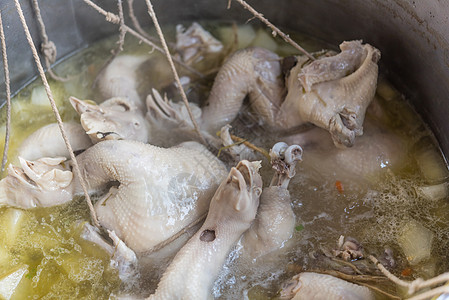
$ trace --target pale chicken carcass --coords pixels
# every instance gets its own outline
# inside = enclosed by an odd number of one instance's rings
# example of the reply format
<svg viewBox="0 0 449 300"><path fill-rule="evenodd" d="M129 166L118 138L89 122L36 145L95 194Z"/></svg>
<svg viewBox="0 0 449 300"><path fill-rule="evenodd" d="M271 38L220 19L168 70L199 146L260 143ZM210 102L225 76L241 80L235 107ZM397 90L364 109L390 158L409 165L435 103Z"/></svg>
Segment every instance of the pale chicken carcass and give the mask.
<svg viewBox="0 0 449 300"><path fill-rule="evenodd" d="M308 272L304 272L295 276L289 281L285 283L280 293L280 299L307 300L326 300L330 299L341 300L374 300L375 298L374 294L366 287L354 284L330 275Z"/></svg>
<svg viewBox="0 0 449 300"><path fill-rule="evenodd" d="M296 64L289 65L290 69L284 70L285 60L269 50L255 47L239 50L226 60L216 77L206 104L202 109L200 125L204 131L213 134L225 125L231 123L242 109L245 97L249 97L249 108L255 112L259 120L274 130L283 131L297 127L307 123L311 123L328 131L331 135L334 144L338 147L349 147L353 145L355 137L363 134L363 123L367 107L373 99L377 84L378 70L377 62L380 58L380 51L368 44L364 44L360 41L351 41L340 44L341 52L337 54L327 51L315 54L318 58L312 62L305 56L296 56ZM174 118L183 127L188 125Z"/></svg>
<svg viewBox="0 0 449 300"><path fill-rule="evenodd" d="M114 182L119 182L118 186L111 187L106 195L96 203L95 208L100 224L110 230L114 230L118 237L124 241L128 247L137 252L145 251L164 241L198 218L206 211L213 193L227 172L224 165L203 146L194 142L187 142L171 148L166 149L130 141L104 141L89 149L78 157L78 162L85 178L91 190L103 189Z"/></svg>
<svg viewBox="0 0 449 300"><path fill-rule="evenodd" d="M277 118L278 125L285 129L301 125L306 122L310 122L317 126L327 130L331 135L334 144L338 147L349 147L353 145L355 137L363 134L363 125L366 109L373 99L377 85L378 71L377 63L380 58L380 51L368 44L361 45L361 41L343 42L340 46L342 52L334 56L318 59L303 68L299 63L290 70L290 74L287 80L287 87L288 91Z"/></svg>
<svg viewBox="0 0 449 300"><path fill-rule="evenodd" d="M147 299L207 299L211 297L212 286L225 261L228 254L244 232L248 229L255 217L262 188L262 180L258 172L261 162L251 162L243 160L231 170L228 176L220 185L210 203L208 215L204 223L197 233L181 248L164 274L158 285L156 292Z"/></svg>
<svg viewBox="0 0 449 300"><path fill-rule="evenodd" d="M221 181L226 175L227 171L223 164L202 145L194 142L187 142L168 149L132 141L114 140L98 143L76 157L90 193L106 191L104 195L94 206L100 223L103 227L116 233L133 251L140 252L147 250L171 237L187 225L201 217L206 211L212 196ZM64 198L67 202L76 194L83 194L77 177L72 178L72 172L67 170L68 165L55 162L43 171L33 169L34 162L23 161L22 165L25 171L21 169L1 180L0 198L4 205L27 208L41 205L42 199L47 199L45 206L57 205L62 203L57 196L53 202L45 197L55 194L68 195ZM31 192L38 195L30 206L22 197L27 197ZM58 186L60 181L58 176L61 172L65 175L63 185ZM8 184L12 179L15 184ZM48 186L52 189L43 189ZM10 167L15 171L16 167Z"/></svg>

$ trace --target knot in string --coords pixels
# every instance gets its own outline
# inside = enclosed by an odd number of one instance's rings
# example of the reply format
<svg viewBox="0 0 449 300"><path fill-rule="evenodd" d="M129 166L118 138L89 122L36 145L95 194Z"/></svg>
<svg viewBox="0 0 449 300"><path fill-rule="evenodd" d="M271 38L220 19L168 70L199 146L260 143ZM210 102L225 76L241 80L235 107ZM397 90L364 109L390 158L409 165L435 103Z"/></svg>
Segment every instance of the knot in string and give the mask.
<svg viewBox="0 0 449 300"><path fill-rule="evenodd" d="M43 54L49 61L52 65L56 60L57 54L57 50L55 45L52 41L48 41L41 44L41 50Z"/></svg>
<svg viewBox="0 0 449 300"><path fill-rule="evenodd" d="M107 12L105 16L105 17L107 21L115 24L119 24L120 23L120 19L119 16L116 15L110 12Z"/></svg>

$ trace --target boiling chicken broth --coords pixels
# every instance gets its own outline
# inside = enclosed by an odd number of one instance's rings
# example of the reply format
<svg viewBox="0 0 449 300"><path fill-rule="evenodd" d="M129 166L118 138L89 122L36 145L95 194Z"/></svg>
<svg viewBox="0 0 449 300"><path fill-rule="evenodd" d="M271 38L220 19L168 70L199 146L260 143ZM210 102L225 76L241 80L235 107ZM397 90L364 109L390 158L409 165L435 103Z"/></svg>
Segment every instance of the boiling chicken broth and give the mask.
<svg viewBox="0 0 449 300"><path fill-rule="evenodd" d="M387 161L380 153L376 160L379 172L367 174L350 171L363 163L365 156L355 157L356 150L342 161L348 166L341 166L342 156L336 155L333 143L323 148L305 146L303 159L289 187L296 218L295 234L285 246L284 251L274 259L255 261L243 270L250 269L253 273L243 273L235 269L231 258L213 291L224 298L238 298L241 289L245 289L249 298L275 297L279 291L279 281L284 282L296 274L306 270L323 271L331 269L353 274L354 270L343 263L332 261L340 236L353 237L362 244L366 253L385 258L382 262L395 274L402 275L405 280L412 280L417 277L430 278L447 271L447 232L449 221L447 214L447 170L445 161L428 128L400 94L381 78L375 100L378 102L368 109L365 123L373 122L383 132L393 133L400 147L392 147L397 153L396 161ZM375 267L366 260L355 260L351 262L365 273L378 274ZM262 137L260 132L253 140L268 147L270 141L282 140L278 136ZM380 115L374 105L379 105L384 111ZM265 179L270 178L268 168L264 172ZM365 135L370 136L373 131L365 129ZM388 291L392 287L378 284ZM372 144L380 141L372 138Z"/></svg>
<svg viewBox="0 0 449 300"><path fill-rule="evenodd" d="M281 136L277 133L269 134L259 125L252 111L243 107L242 112L232 124L234 133L268 150L276 142L284 139L304 147L304 156L289 187L296 219L295 233L282 249L265 257L243 264L238 262L240 244L231 253L213 289L213 295L218 298L240 298L245 294L251 299L275 297L282 282L303 270L335 270L350 272L347 265L331 260L340 236L352 237L362 244L366 252L381 257L391 254L383 261L391 262L392 273L405 275L407 279L432 277L447 270L447 252L449 215L445 209L448 205L446 164L428 128L398 92L386 80L380 79L376 96L366 114L364 139L358 137L353 151L348 157L331 143L322 142L330 138L320 131L307 135L301 130ZM10 283L10 290L0 290L1 297L70 298L105 298L119 291L120 281L116 270L110 266L108 254L98 246L84 240L80 236L82 222L89 221L88 209L83 199L77 199L58 207L23 210L11 208L0 208L0 280ZM92 86L103 64L109 57L110 49L115 47L116 37L112 37L81 51L57 66L55 72L69 75L72 79L66 83L49 81L64 121L77 121L78 117L66 99L72 95L84 99L99 99L99 93ZM53 120L51 109L40 82L33 82L17 94L13 100L13 125L9 156L9 163L17 163L15 150L30 133ZM250 46L261 46L284 56L295 54L295 49L281 41L273 38L267 30L246 25L235 28L226 24L207 24L206 29L223 42L226 53ZM149 61L140 71L140 92L144 99L150 88L163 89L169 96L178 99L170 72L163 56L153 52L132 38L126 38L125 54L148 55ZM199 103L206 98L215 74L213 70L222 64L225 54L205 58L195 67L212 74L203 80L193 80L186 86L189 100ZM301 35L291 36L308 50L313 52L330 46ZM364 259L352 262L366 274L377 274L374 266ZM264 158L262 172L265 186L269 184L272 174L268 161ZM375 167L364 165L366 151L371 151ZM386 145L392 155L387 156L375 146ZM157 281L152 279L152 285L141 285L154 291ZM173 27L164 31L173 37ZM189 72L181 70L181 76L188 76Z"/></svg>

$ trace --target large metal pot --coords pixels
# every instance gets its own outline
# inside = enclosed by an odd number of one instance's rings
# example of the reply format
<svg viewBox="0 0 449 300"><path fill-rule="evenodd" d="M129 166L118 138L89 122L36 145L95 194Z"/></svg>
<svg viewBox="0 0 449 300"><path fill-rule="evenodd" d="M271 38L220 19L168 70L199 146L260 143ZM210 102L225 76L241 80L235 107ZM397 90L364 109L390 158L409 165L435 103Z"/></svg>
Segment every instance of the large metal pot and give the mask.
<svg viewBox="0 0 449 300"><path fill-rule="evenodd" d="M336 45L343 40L361 39L376 46L382 51L381 71L404 93L434 132L445 154L449 156L449 53L449 2L437 0L415 1L409 0L259 0L248 0L251 5L261 12L276 25L312 35ZM60 59L102 37L117 31L117 26L107 23L104 18L80 0L38 0L49 38L54 41L58 49L58 58ZM233 20L244 22L253 16L234 1L230 10L227 9L227 0L153 0L153 5L161 23L174 23L199 19L208 20ZM2 0L1 7L6 34L6 38L13 93L37 75L37 73L13 1ZM36 45L41 42L30 1L23 0L21 3ZM150 19L147 13L145 1L135 1L135 10L143 25L150 25ZM116 1L102 0L95 2L109 11L117 12ZM2 75L0 88L2 95L0 104L5 102L3 71Z"/></svg>

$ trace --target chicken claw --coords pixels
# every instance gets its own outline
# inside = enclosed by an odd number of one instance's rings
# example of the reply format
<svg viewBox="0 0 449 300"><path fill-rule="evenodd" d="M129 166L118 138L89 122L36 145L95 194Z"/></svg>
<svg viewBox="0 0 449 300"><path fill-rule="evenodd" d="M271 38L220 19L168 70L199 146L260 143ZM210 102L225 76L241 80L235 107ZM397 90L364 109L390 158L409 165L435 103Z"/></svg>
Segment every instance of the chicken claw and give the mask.
<svg viewBox="0 0 449 300"><path fill-rule="evenodd" d="M158 127L173 128L179 127L188 128L193 128L193 125L187 110L186 106L182 103L176 103L164 97L164 99L156 89L152 89L153 95L149 94L146 101L148 110L147 114L147 118L153 125L157 125ZM189 106L196 120L201 117L201 109L197 105L193 103L189 103Z"/></svg>
<svg viewBox="0 0 449 300"><path fill-rule="evenodd" d="M200 25L196 22L193 22L191 26L186 29L181 25L176 25L176 50L180 55L183 61L187 63L194 63L202 59L205 54L211 53L215 53L219 52L223 49L223 45L220 41L216 39L207 31Z"/></svg>
<svg viewBox="0 0 449 300"><path fill-rule="evenodd" d="M169 143L167 143L167 135L163 136L162 141L157 138L164 132L169 132L170 137L175 140L198 140L198 136L196 132L193 124L187 109L183 102L173 102L165 97L163 98L157 90L153 89L151 94L148 95L146 101L147 109L146 118L149 123L151 129L149 138L152 143L165 145L166 146L173 146ZM202 130L201 133L211 145L218 146L222 144L220 142L216 137L209 133ZM202 112L200 108L194 103L189 103L189 107L195 120L200 120Z"/></svg>
<svg viewBox="0 0 449 300"><path fill-rule="evenodd" d="M106 140L120 140L120 139L140 141L146 143L149 138L149 130L148 125L140 108L136 106L125 98L121 97L115 97L107 100L98 105L94 101L80 100L74 97L69 97L70 101L75 110L80 114L80 121L82 126L93 143L97 143Z"/></svg>
<svg viewBox="0 0 449 300"><path fill-rule="evenodd" d="M270 152L272 166L276 171L269 186L278 186L282 187L286 189L288 185L291 178L293 178L296 173L295 168L297 162L302 160L303 151L301 147L297 145L288 146L285 142L280 142L275 144Z"/></svg>
<svg viewBox="0 0 449 300"><path fill-rule="evenodd" d="M108 230L108 234L113 244L108 243L101 235L98 229L86 222L83 222L77 225L82 227L81 237L86 240L91 242L97 245L106 251L111 257L110 265L116 269L120 278L124 284L126 289L134 288L138 286L138 280L140 275L138 271L138 262L137 257L133 250L127 247L125 243L116 235L114 231Z"/></svg>
<svg viewBox="0 0 449 300"><path fill-rule="evenodd" d="M229 131L232 127L228 124L221 128L220 135L221 141L224 147L221 149L226 149L235 160L238 161L245 159L246 160L251 160L256 159L256 155L252 149L251 149L243 143L241 144L237 143L233 140Z"/></svg>
<svg viewBox="0 0 449 300"><path fill-rule="evenodd" d="M8 205L26 209L36 207L46 207L60 204L71 201L74 192L72 183L73 175L67 163L65 163L66 158L62 157L50 158L41 158L35 161L30 161L23 158L19 157L21 167L17 167L12 165L8 166L8 175L0 181L0 206Z"/></svg>

